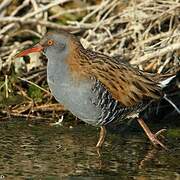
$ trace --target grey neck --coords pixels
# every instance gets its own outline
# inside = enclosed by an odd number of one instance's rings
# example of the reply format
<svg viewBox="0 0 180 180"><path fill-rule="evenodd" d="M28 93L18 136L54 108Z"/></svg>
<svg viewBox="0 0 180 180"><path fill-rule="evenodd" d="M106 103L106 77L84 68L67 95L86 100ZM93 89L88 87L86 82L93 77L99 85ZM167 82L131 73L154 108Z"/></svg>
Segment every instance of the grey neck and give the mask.
<svg viewBox="0 0 180 180"><path fill-rule="evenodd" d="M56 77L63 80L65 77L69 76L69 71L68 64L66 62L67 52L69 51L65 50L60 52L56 52L56 50L50 49L52 50L47 50L47 52L45 54L48 59L47 69L47 73L48 79L52 77L52 75L55 79Z"/></svg>

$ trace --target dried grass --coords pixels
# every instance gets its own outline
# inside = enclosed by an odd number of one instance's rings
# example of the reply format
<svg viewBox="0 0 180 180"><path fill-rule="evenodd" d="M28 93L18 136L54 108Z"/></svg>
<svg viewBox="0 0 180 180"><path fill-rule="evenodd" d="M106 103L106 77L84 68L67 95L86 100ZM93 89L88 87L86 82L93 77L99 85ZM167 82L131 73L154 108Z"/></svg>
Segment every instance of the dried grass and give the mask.
<svg viewBox="0 0 180 180"><path fill-rule="evenodd" d="M48 119L58 115L50 112L59 112L64 110L62 106L55 103L47 89L46 81L45 65L39 56L35 58L38 63L33 64L28 68L29 65L22 59L19 63L14 59L14 55L19 51L33 44L35 39L42 37L48 30L57 29L66 29L81 36L81 41L85 47L113 56L122 56L132 64L144 70L159 73L164 73L176 71L180 64L179 58L180 52L180 2L177 0L140 0L134 1L132 0L127 3L119 0L86 1L58 0L54 1L48 0L39 0L38 2L34 0L17 1L9 0L0 0L0 65L1 79L0 90L2 93L2 97L0 96L2 102L1 113L2 117L8 118L12 116L29 117L38 118L45 114ZM27 83L38 87L42 90L43 96L41 102L36 102L33 98L28 95L27 88ZM19 103L7 103L7 99L12 96L19 95L24 99ZM23 69L23 73L19 73L19 68ZM21 78L17 78L21 74Z"/></svg>

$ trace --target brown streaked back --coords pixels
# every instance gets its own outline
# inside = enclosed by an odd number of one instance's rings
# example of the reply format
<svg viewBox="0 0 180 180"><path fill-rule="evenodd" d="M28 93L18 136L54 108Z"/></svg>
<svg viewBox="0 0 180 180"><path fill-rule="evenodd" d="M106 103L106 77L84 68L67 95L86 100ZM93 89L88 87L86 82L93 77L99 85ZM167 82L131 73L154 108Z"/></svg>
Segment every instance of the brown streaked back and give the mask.
<svg viewBox="0 0 180 180"><path fill-rule="evenodd" d="M78 49L77 47L76 51L72 51L75 53L71 53L70 61L69 62L71 70L74 74L78 74L80 78L85 77L93 77L100 81L104 86L112 95L113 98L117 100L123 105L128 107L137 105L144 100L151 99L155 100L160 98L162 94L161 89L157 82L153 80L153 76L149 76L146 74L128 65L117 61L117 59L111 58L105 55L87 50L86 50L81 47Z"/></svg>

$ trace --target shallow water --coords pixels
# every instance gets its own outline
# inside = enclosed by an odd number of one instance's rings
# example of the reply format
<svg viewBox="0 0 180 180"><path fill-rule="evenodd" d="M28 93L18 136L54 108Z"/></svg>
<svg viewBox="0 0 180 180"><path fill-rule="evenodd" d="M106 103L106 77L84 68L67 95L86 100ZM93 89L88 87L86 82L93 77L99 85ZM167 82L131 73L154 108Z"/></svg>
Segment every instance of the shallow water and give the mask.
<svg viewBox="0 0 180 180"><path fill-rule="evenodd" d="M163 150L159 150L153 149L143 134L132 133L122 136L118 134L109 133L101 153L101 157L98 156L95 146L97 140L98 132L96 128L86 125L78 125L72 128L57 126L59 127L50 127L49 125L42 123L37 124L30 122L12 120L14 121L0 122L0 131L1 135L0 142L0 179L66 179L132 179L144 180L155 179L171 179L180 180L180 142L178 137L174 136L168 136L168 145L171 151L167 152Z"/></svg>

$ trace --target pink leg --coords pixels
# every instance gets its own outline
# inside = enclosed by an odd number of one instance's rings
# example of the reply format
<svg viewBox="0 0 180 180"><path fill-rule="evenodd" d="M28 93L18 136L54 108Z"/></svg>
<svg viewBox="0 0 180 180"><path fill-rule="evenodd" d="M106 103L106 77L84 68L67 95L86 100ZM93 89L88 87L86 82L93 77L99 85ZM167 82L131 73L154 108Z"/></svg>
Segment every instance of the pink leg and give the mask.
<svg viewBox="0 0 180 180"><path fill-rule="evenodd" d="M166 129L162 129L155 134L154 135L146 124L143 119L138 119L138 121L141 126L150 140L154 146L160 145L162 147L167 150L168 150L167 147L160 142L157 137L159 135L163 132L167 130Z"/></svg>

